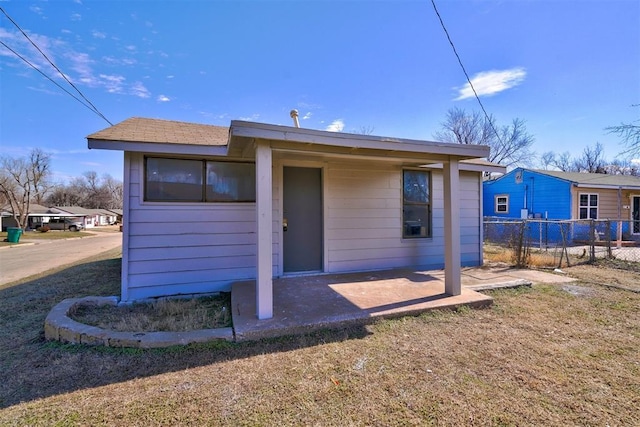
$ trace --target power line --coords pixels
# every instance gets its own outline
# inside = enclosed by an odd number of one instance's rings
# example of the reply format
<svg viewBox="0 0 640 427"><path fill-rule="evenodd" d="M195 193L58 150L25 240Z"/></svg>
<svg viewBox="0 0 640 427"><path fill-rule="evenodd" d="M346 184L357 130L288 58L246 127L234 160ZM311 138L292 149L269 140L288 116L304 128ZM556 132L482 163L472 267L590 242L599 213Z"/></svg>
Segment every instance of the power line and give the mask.
<svg viewBox="0 0 640 427"><path fill-rule="evenodd" d="M2 41L0 41L0 44L6 48L36 71L49 80L58 87L76 100L91 111L96 113L96 111L62 86L46 74L25 58Z"/></svg>
<svg viewBox="0 0 640 427"><path fill-rule="evenodd" d="M432 5L449 42L465 76L473 92L475 97L479 104L486 118L499 141L502 143L501 138L488 114L477 93L465 68L463 64L455 46L451 38L440 14L435 4L435 0L431 0Z"/></svg>
<svg viewBox="0 0 640 427"><path fill-rule="evenodd" d="M73 87L76 91L90 106L90 108L69 92L65 90L65 92L69 94L106 121L108 123L113 126L113 125L98 109L66 76L47 56L40 48L26 33L8 14L1 6L0 10L4 14L25 37L42 55L49 63L63 78L67 83ZM7 48L26 62L32 67L37 70L51 81L55 83L53 80L28 61L16 53L14 50L9 48L5 43L1 43ZM62 88L60 85L56 84L58 87Z"/></svg>

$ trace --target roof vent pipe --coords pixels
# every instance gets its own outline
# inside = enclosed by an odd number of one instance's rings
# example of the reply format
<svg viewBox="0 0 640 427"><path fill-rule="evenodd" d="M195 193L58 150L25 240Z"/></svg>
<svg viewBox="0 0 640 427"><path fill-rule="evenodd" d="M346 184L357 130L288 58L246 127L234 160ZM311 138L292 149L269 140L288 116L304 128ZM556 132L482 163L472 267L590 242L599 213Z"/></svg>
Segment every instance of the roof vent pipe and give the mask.
<svg viewBox="0 0 640 427"><path fill-rule="evenodd" d="M290 111L290 117L293 119L294 127L298 128L300 127L298 117L298 111L295 109L294 109Z"/></svg>

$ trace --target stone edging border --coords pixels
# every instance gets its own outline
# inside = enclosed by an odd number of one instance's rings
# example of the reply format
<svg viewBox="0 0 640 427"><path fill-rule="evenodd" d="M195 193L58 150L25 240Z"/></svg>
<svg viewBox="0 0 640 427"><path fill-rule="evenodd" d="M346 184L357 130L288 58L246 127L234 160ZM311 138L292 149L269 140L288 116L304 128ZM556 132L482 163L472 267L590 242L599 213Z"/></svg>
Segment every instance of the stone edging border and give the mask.
<svg viewBox="0 0 640 427"><path fill-rule="evenodd" d="M69 343L92 345L101 345L113 347L150 348L161 348L178 345L185 345L193 343L201 343L216 340L234 341L233 328L206 329L182 332L122 332L112 331L80 323L75 321L69 317L69 312L79 305L118 305L118 298L114 296L108 297L88 296L90 297L65 299L54 307L46 317L44 326L46 339Z"/></svg>

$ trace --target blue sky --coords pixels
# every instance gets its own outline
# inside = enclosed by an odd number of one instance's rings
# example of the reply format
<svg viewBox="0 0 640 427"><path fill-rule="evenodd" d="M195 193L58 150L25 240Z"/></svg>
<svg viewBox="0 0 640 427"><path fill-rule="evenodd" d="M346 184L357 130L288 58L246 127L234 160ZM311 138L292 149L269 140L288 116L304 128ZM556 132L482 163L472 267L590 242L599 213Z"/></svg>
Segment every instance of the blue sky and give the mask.
<svg viewBox="0 0 640 427"><path fill-rule="evenodd" d="M366 127L378 135L431 140L450 108L457 107L472 111L481 108L467 87L466 80L429 1L182 1L0 0L0 6L113 124L134 116L224 125L235 119L290 125L289 110L299 109L302 127L357 132ZM439 12L487 111L502 125L521 117L536 140L533 148L539 155L546 151L579 153L600 141L609 160L623 150L618 138L605 132L604 127L638 119L640 98L640 2L636 0L606 1L435 0ZM87 149L85 136L110 125L0 45L0 143L3 155L20 156L37 146L52 154L55 179L65 180L90 170L122 179L122 153ZM5 16L0 14L0 40L71 92L71 88Z"/></svg>

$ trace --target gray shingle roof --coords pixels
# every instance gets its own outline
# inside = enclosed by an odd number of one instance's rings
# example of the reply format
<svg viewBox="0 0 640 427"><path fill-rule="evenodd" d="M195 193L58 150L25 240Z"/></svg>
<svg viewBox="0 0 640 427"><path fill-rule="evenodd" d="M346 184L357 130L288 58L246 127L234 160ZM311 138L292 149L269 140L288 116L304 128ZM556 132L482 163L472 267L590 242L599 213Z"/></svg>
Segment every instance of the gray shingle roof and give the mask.
<svg viewBox="0 0 640 427"><path fill-rule="evenodd" d="M635 187L640 187L640 177L627 175L616 175L593 173L569 172L542 170L534 170L536 172L573 182L583 185L606 186Z"/></svg>

